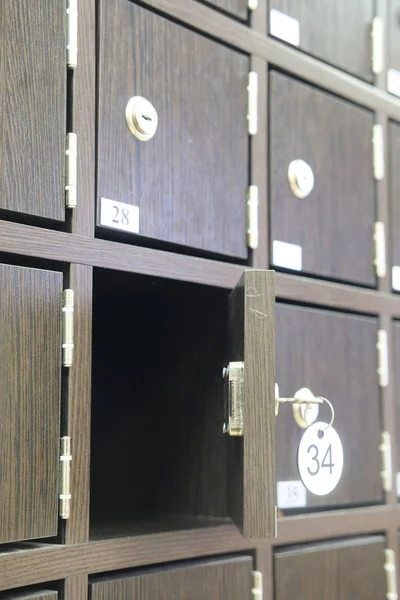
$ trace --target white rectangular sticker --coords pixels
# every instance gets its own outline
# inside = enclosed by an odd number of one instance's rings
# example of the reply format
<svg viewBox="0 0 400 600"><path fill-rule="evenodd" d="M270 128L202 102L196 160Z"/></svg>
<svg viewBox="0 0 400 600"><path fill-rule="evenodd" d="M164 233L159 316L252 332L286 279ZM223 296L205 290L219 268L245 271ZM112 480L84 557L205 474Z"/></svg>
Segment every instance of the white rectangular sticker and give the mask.
<svg viewBox="0 0 400 600"><path fill-rule="evenodd" d="M100 224L117 229L133 233L139 233L139 207L105 198L101 198Z"/></svg>
<svg viewBox="0 0 400 600"><path fill-rule="evenodd" d="M391 93L395 95L400 97L400 72L394 69L388 69L387 74L387 90Z"/></svg>
<svg viewBox="0 0 400 600"><path fill-rule="evenodd" d="M282 481L277 483L277 505L279 509L290 508L300 508L306 506L306 489L301 481Z"/></svg>
<svg viewBox="0 0 400 600"><path fill-rule="evenodd" d="M400 497L400 472L397 472L396 476L396 480L397 496Z"/></svg>
<svg viewBox="0 0 400 600"><path fill-rule="evenodd" d="M270 33L271 35L298 47L300 43L300 25L298 20L283 13L275 9L270 9Z"/></svg>
<svg viewBox="0 0 400 600"><path fill-rule="evenodd" d="M275 240L273 243L273 263L274 265L294 270L301 271L302 269L302 250L301 246L280 241Z"/></svg>
<svg viewBox="0 0 400 600"><path fill-rule="evenodd" d="M400 291L400 266L393 266L392 269L392 288L397 291Z"/></svg>

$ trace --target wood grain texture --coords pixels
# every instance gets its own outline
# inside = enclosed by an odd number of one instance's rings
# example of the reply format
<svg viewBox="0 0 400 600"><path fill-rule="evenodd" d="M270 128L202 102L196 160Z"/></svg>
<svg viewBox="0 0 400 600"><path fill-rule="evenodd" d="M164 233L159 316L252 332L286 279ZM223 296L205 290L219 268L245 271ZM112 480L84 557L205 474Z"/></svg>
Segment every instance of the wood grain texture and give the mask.
<svg viewBox="0 0 400 600"><path fill-rule="evenodd" d="M46 590L42 591L10 592L1 593L0 596L1 600L57 600L59 594L55 591Z"/></svg>
<svg viewBox="0 0 400 600"><path fill-rule="evenodd" d="M200 0L207 4L214 6L242 20L246 20L248 16L248 5L247 0Z"/></svg>
<svg viewBox="0 0 400 600"><path fill-rule="evenodd" d="M400 202L398 192L400 185L400 158L400 124L392 122L390 122L388 127L389 141L389 162L388 166L390 209L390 225L391 261L389 264L389 271L391 265L400 267L400 238L399 234L400 222Z"/></svg>
<svg viewBox="0 0 400 600"><path fill-rule="evenodd" d="M287 600L287 598L307 598L307 600L351 600L355 598L363 598L363 600L374 600L385 597L386 591L386 575L384 569L384 555L385 541L383 536L378 536L369 538L353 539L294 548L287 551L279 551L275 557L275 600Z"/></svg>
<svg viewBox="0 0 400 600"><path fill-rule="evenodd" d="M326 496L317 496L307 493L307 507L316 507L374 503L383 501L380 475L381 457L379 449L381 432L380 403L377 376L377 318L343 314L277 303L276 311L276 375L281 397L293 397L298 390L304 387L309 388L315 395L328 398L336 409L334 426L341 439L344 450L344 466L341 480L333 492ZM297 468L297 446L304 432L296 423L290 406L282 406L276 421L276 449L277 481L291 481L299 479ZM318 420L329 422L331 410L324 404L320 408Z"/></svg>
<svg viewBox="0 0 400 600"><path fill-rule="evenodd" d="M388 68L391 68L400 71L400 0L390 0L387 2L388 10L387 30L388 46Z"/></svg>
<svg viewBox="0 0 400 600"><path fill-rule="evenodd" d="M77 206L72 212L72 223L71 228L74 233L93 237L95 225L95 166L96 158L95 154L96 82L96 40L95 25L96 21L95 6L95 0L85 0L79 3L78 34L78 67L74 74L73 121L75 130L78 136L77 188Z"/></svg>
<svg viewBox="0 0 400 600"><path fill-rule="evenodd" d="M1 173L0 208L61 221L64 217L63 171L66 108L65 25L65 6L60 3L37 2L33 8L30 0L3 0L0 9L0 118L2 125L0 134Z"/></svg>
<svg viewBox="0 0 400 600"><path fill-rule="evenodd" d="M229 448L228 459L229 469L228 492L228 504L230 515L246 538L266 538L275 536L275 445L274 428L275 422L274 401L275 371L275 306L274 273L269 271L247 270L242 276L230 297L229 308L229 335L228 362L237 361L244 361L244 437L228 437Z"/></svg>
<svg viewBox="0 0 400 600"><path fill-rule="evenodd" d="M372 19L375 15L375 9L373 0L363 0L356 4L350 3L346 0L339 0L333 3L318 2L311 4L305 0L269 0L270 9L276 9L285 14L298 20L300 25L300 49L316 57L367 81L372 83L371 54L370 45Z"/></svg>
<svg viewBox="0 0 400 600"><path fill-rule="evenodd" d="M98 206L102 197L138 206L140 210L140 235L177 244L241 258L247 258L245 212L246 194L249 183L247 118L247 94L249 58L199 35L131 3L121 0L116 3L103 0L101 17L98 152ZM136 95L143 96L152 102L158 112L158 129L153 139L142 143L130 133L125 120L125 108L130 98ZM120 32L118 36L113 35L117 27Z"/></svg>
<svg viewBox="0 0 400 600"><path fill-rule="evenodd" d="M90 583L91 600L124 600L128 597L133 600L152 600L156 598L160 600L188 600L243 600L251 597L253 560L251 556L219 560L172 568L160 568L146 572L124 576L118 578Z"/></svg>
<svg viewBox="0 0 400 600"><path fill-rule="evenodd" d="M5 542L51 536L57 534L60 382L61 342L60 324L62 281L62 273L6 265L2 264L0 268L0 286L2 291L0 305L0 362L2 366L0 385L1 418L0 423L0 454L2 458L2 468L0 472L0 541Z"/></svg>
<svg viewBox="0 0 400 600"><path fill-rule="evenodd" d="M64 591L63 600L88 600L88 575L79 575L66 578L64 585Z"/></svg>
<svg viewBox="0 0 400 600"><path fill-rule="evenodd" d="M375 285L373 246L372 240L375 216L374 182L372 168L372 138L373 114L276 72L270 72L270 165L271 243L276 240L299 245L302 249L302 270L307 273L371 286ZM313 190L306 199L296 198L289 187L288 168L291 161L300 158L310 165L314 173L315 182Z"/></svg>
<svg viewBox="0 0 400 600"><path fill-rule="evenodd" d="M65 434L71 436L73 460L71 470L71 487L73 494L70 519L65 523L65 531L63 537L64 543L75 543L88 541L89 537L90 448L91 387L92 333L92 267L80 265L70 265L70 280L69 284L74 291L74 321L75 335L74 364L69 370L68 394L66 410L67 418L64 424Z"/></svg>

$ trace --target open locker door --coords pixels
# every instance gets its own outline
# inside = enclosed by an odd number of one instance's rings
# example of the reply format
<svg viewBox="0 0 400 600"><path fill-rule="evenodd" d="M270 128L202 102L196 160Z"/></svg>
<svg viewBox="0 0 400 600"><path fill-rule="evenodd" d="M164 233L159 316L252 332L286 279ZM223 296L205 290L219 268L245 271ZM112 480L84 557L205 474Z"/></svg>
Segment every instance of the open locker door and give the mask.
<svg viewBox="0 0 400 600"><path fill-rule="evenodd" d="M245 538L256 538L260 539L276 536L275 479L274 466L275 460L274 439L275 417L275 343L274 339L275 311L274 271L249 270L244 272L229 300L229 335L228 364L224 370L225 390L225 421L224 430L228 437L228 507L230 516Z"/></svg>

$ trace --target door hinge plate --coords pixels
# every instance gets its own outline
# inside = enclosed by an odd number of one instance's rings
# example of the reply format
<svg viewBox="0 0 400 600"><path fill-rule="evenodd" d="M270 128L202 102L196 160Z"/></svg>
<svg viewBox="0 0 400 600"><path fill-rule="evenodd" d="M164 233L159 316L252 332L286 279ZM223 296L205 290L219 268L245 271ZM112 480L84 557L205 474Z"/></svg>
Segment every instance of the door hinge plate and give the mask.
<svg viewBox="0 0 400 600"><path fill-rule="evenodd" d="M77 65L78 39L78 19L77 0L67 0L67 10L66 8L67 16L67 68L75 69Z"/></svg>
<svg viewBox="0 0 400 600"><path fill-rule="evenodd" d="M67 208L75 208L77 204L77 134L73 133L68 133L66 137L65 156L65 202Z"/></svg>
<svg viewBox="0 0 400 600"><path fill-rule="evenodd" d="M74 291L71 289L67 289L63 291L62 322L63 329L62 348L62 363L64 367L71 367L73 363L74 345Z"/></svg>
<svg viewBox="0 0 400 600"><path fill-rule="evenodd" d="M385 167L384 144L383 127L379 124L374 124L373 127L373 165L374 175L375 179L379 181L383 179L385 174Z"/></svg>
<svg viewBox="0 0 400 600"><path fill-rule="evenodd" d="M231 436L244 436L244 362L231 362L223 369L224 389L224 409L225 415L223 432Z"/></svg>
<svg viewBox="0 0 400 600"><path fill-rule="evenodd" d="M71 438L67 436L61 437L60 460L60 491L59 495L60 503L60 517L63 519L70 519L70 514L71 493L70 484L70 473L72 457L71 452Z"/></svg>
<svg viewBox="0 0 400 600"><path fill-rule="evenodd" d="M248 93L248 113L247 117L248 121L248 133L251 135L255 135L258 130L258 74L252 70L249 74L248 85L247 89Z"/></svg>
<svg viewBox="0 0 400 600"><path fill-rule="evenodd" d="M385 277L386 273L386 250L385 231L385 227L383 222L379 221L380 222L375 222L374 231L374 242L375 254L374 263L377 277L381 278Z"/></svg>
<svg viewBox="0 0 400 600"><path fill-rule="evenodd" d="M391 549L385 549L385 561L384 568L386 572L387 587L387 591L386 596L387 600L398 600L397 586L396 563L396 557L395 552Z"/></svg>
<svg viewBox="0 0 400 600"><path fill-rule="evenodd" d="M253 598L257 598L258 600L262 600L263 596L263 586L262 573L259 571L253 571L253 581L252 596Z"/></svg>
<svg viewBox="0 0 400 600"><path fill-rule="evenodd" d="M259 203L258 196L258 187L254 185L250 185L248 189L247 198L247 244L249 248L253 250L258 248L259 235L258 222L258 207Z"/></svg>
<svg viewBox="0 0 400 600"><path fill-rule="evenodd" d="M387 331L383 329L379 329L377 333L377 339L378 361L378 370L377 368L379 385L381 387L387 387L389 382L389 374L388 351L388 344Z"/></svg>
<svg viewBox="0 0 400 600"><path fill-rule="evenodd" d="M392 487L392 468L391 445L391 437L389 432L385 431L381 433L381 443L378 449L381 451L382 461L382 469L381 473L382 487L385 492L391 491Z"/></svg>
<svg viewBox="0 0 400 600"><path fill-rule="evenodd" d="M382 72L384 67L384 25L382 17L375 17L372 22L371 35L372 64L372 70L374 74L378 74Z"/></svg>

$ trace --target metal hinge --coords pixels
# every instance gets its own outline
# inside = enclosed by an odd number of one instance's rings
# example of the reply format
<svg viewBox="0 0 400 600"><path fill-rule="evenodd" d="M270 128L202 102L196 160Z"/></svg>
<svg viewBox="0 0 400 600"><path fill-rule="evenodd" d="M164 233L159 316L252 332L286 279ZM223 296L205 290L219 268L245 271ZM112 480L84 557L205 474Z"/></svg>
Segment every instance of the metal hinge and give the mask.
<svg viewBox="0 0 400 600"><path fill-rule="evenodd" d="M392 468L391 445L391 438L390 433L385 431L381 433L381 443L379 447L382 457L382 470L380 474L382 482L382 487L385 492L391 491L392 487Z"/></svg>
<svg viewBox="0 0 400 600"><path fill-rule="evenodd" d="M258 0L248 0L248 7L250 10L254 10L257 9L258 5Z"/></svg>
<svg viewBox="0 0 400 600"><path fill-rule="evenodd" d="M258 187L254 185L250 185L248 189L247 198L247 244L249 248L253 250L258 248L259 235L258 224L258 207L259 203L258 198Z"/></svg>
<svg viewBox="0 0 400 600"><path fill-rule="evenodd" d="M75 208L77 204L77 134L73 133L68 133L66 137L65 154L65 202L67 208Z"/></svg>
<svg viewBox="0 0 400 600"><path fill-rule="evenodd" d="M74 291L71 289L66 289L63 293L63 305L62 310L63 320L62 359L62 363L64 367L69 367L73 365L74 342L74 321L73 317L74 311Z"/></svg>
<svg viewBox="0 0 400 600"><path fill-rule="evenodd" d="M67 7L66 11L67 15L67 68L75 69L77 65L78 39L78 19L77 0L67 0Z"/></svg>
<svg viewBox="0 0 400 600"><path fill-rule="evenodd" d="M258 598L256 599L262 600L263 596L263 586L262 573L259 571L253 571L253 583L252 594L253 598Z"/></svg>
<svg viewBox="0 0 400 600"><path fill-rule="evenodd" d="M258 128L258 74L253 71L249 73L248 85L247 89L248 93L248 113L247 117L248 121L248 133L251 135L256 135Z"/></svg>
<svg viewBox="0 0 400 600"><path fill-rule="evenodd" d="M384 178L385 170L384 145L383 128L381 124L374 124L373 127L373 165L374 175L375 179L379 181Z"/></svg>
<svg viewBox="0 0 400 600"><path fill-rule="evenodd" d="M377 333L377 339L378 361L378 370L377 368L379 387L387 387L389 382L389 375L388 352L388 344L387 331L383 329L379 329Z"/></svg>
<svg viewBox="0 0 400 600"><path fill-rule="evenodd" d="M386 273L386 253L385 232L385 228L384 223L379 221L380 222L375 222L373 239L374 239L375 254L374 263L377 277L381 278L385 277Z"/></svg>
<svg viewBox="0 0 400 600"><path fill-rule="evenodd" d="M71 451L71 438L67 436L61 437L60 460L60 492L59 496L60 502L60 517L63 519L69 519L70 517L71 489L70 491L70 471L72 458Z"/></svg>
<svg viewBox="0 0 400 600"><path fill-rule="evenodd" d="M244 436L244 362L231 362L223 369L224 389L224 401L225 417L223 429L223 433L233 436Z"/></svg>
<svg viewBox="0 0 400 600"><path fill-rule="evenodd" d="M385 561L384 568L386 572L387 586L387 591L386 596L387 600L398 600L397 586L396 565L396 559L395 552L391 549L385 549Z"/></svg>
<svg viewBox="0 0 400 600"><path fill-rule="evenodd" d="M372 63L372 70L374 74L378 74L382 72L384 67L383 63L384 53L384 28L383 19L380 17L375 17L372 22L371 35Z"/></svg>

